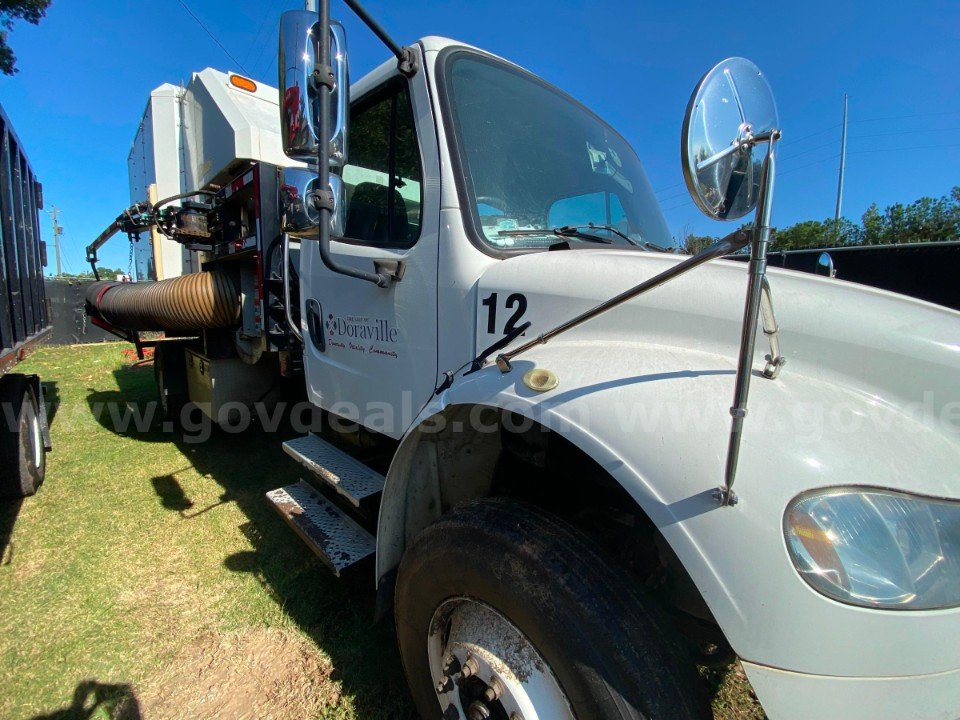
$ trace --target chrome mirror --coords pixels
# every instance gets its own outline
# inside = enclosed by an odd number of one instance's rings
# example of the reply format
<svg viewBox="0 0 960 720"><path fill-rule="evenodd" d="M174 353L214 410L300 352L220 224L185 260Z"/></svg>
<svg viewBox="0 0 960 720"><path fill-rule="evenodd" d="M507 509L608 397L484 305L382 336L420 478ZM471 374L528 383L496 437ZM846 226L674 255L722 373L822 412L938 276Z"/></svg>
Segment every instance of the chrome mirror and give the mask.
<svg viewBox="0 0 960 720"><path fill-rule="evenodd" d="M283 231L293 237L303 239L309 238L317 239L320 213L312 199L318 185L318 177L313 170L306 168L285 168L282 172L282 178L280 192L283 217ZM330 217L330 236L343 237L344 217L344 185L340 176L330 173L329 184L334 203L334 207Z"/></svg>
<svg viewBox="0 0 960 720"><path fill-rule="evenodd" d="M318 29L318 15L304 10L286 11L281 17L278 55L281 132L284 153L292 159L315 164L319 149L318 145L320 114L318 85L313 76L319 52ZM340 23L330 22L331 62L334 84L330 94L330 162L334 168L343 166L346 162L349 110L349 75L345 33Z"/></svg>
<svg viewBox="0 0 960 720"><path fill-rule="evenodd" d="M696 87L689 102L683 124L681 142L683 174L688 189L696 205L707 215L718 220L735 220L756 208L761 192L761 171L767 150L760 144L779 128L776 106L770 86L761 71L749 60L735 57L722 61L705 74Z"/></svg>
<svg viewBox="0 0 960 720"><path fill-rule="evenodd" d="M836 273L831 255L827 252L823 252L818 256L816 268L815 270L816 274L831 278L835 277Z"/></svg>

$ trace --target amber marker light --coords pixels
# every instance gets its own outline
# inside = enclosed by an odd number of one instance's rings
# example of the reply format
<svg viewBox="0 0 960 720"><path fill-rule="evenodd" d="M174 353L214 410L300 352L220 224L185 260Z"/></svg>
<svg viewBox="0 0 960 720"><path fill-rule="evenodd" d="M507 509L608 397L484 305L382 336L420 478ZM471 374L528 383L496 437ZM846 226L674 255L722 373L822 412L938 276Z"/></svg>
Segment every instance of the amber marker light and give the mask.
<svg viewBox="0 0 960 720"><path fill-rule="evenodd" d="M238 75L234 74L230 76L230 83L235 87L252 93L256 91L257 87L256 83L251 79Z"/></svg>

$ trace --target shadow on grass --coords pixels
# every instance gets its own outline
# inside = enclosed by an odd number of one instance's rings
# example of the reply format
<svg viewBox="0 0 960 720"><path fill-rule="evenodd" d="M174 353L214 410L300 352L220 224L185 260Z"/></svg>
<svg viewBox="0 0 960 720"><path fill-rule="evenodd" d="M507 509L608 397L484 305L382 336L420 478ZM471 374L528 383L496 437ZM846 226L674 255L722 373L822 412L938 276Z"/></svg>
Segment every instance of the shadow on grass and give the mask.
<svg viewBox="0 0 960 720"><path fill-rule="evenodd" d="M22 497L16 499L4 500L0 501L0 565L7 565L11 564L13 553L13 547L10 543L15 523L24 500Z"/></svg>
<svg viewBox="0 0 960 720"><path fill-rule="evenodd" d="M253 575L268 593L331 660L334 666L333 679L341 683L342 693L353 698L358 717L402 719L415 717L403 674L391 620L374 624L373 561L359 564L338 581L287 526L264 497L267 491L299 480L298 465L281 451L282 440L299 435L284 421L273 433L256 426L242 432L227 433L214 426L208 439L201 443L167 428L157 414L151 423L125 427L124 435L146 442L172 442L197 472L210 478L223 489L219 502L199 510L171 473L150 480L162 506L190 521L226 502L234 502L248 519L241 528L254 549L225 556L221 561L227 570ZM119 391L91 393L86 400L99 423L112 432L117 432L116 416L102 410L111 403L142 411L157 398L152 373L127 368L114 371Z"/></svg>
<svg viewBox="0 0 960 720"><path fill-rule="evenodd" d="M41 381L44 402L46 407L48 425L52 427L55 418L61 404L57 381Z"/></svg>
<svg viewBox="0 0 960 720"><path fill-rule="evenodd" d="M71 705L47 714L36 715L30 720L85 720L97 714L104 715L112 720L142 720L140 708L131 686L126 684L106 684L91 680L81 682L76 688Z"/></svg>

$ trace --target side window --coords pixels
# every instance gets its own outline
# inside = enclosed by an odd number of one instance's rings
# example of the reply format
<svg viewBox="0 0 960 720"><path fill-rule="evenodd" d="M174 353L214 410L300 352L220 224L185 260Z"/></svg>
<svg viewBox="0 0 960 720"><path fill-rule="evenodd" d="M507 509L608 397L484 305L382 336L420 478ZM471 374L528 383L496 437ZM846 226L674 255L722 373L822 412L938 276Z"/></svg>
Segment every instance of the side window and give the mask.
<svg viewBox="0 0 960 720"><path fill-rule="evenodd" d="M345 234L347 239L374 245L393 247L409 247L419 236L421 224L422 174L411 103L406 82L394 81L368 99L361 100L352 107L348 149L349 164L343 168L343 178L346 188L346 211Z"/></svg>

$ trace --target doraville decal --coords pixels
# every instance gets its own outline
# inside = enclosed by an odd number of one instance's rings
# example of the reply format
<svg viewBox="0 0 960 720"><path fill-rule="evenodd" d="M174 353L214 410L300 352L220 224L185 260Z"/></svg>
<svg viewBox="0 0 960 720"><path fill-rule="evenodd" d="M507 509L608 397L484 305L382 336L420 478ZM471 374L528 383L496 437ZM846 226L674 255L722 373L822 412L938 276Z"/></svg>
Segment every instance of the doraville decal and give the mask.
<svg viewBox="0 0 960 720"><path fill-rule="evenodd" d="M386 343L396 343L398 334L398 329L394 327L388 319L383 319L353 316L339 317L329 313L325 323L330 338L342 337L360 340L369 340Z"/></svg>

